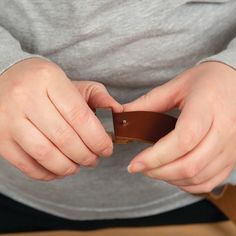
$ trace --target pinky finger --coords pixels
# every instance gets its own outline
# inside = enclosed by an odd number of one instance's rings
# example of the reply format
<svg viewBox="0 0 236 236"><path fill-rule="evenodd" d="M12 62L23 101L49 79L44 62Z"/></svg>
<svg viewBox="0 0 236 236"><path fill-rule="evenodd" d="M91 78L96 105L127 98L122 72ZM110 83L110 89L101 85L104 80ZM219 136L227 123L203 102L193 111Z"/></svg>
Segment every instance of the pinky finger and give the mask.
<svg viewBox="0 0 236 236"><path fill-rule="evenodd" d="M10 163L26 175L34 179L48 181L57 178L57 176L44 168L40 165L29 155L13 140L9 140L1 144L0 148L1 150L1 155Z"/></svg>
<svg viewBox="0 0 236 236"><path fill-rule="evenodd" d="M207 193L212 191L213 189L219 185L226 179L227 179L233 169L233 166L228 166L219 174L211 179L203 183L198 185L180 186L179 187L180 189L193 194Z"/></svg>

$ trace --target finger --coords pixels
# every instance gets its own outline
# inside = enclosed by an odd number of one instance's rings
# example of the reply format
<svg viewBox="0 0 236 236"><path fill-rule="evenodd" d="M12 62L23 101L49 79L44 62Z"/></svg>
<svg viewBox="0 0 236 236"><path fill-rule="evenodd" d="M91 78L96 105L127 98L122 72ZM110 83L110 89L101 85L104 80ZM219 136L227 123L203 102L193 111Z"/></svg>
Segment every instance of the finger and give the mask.
<svg viewBox="0 0 236 236"><path fill-rule="evenodd" d="M69 80L62 79L59 84L58 81L52 81L53 84L50 85L47 92L50 99L55 106L65 119L77 133L81 138L88 148L97 155L108 156L112 154L113 148L112 140L105 130L101 123L94 113L89 107L86 102L77 90ZM90 91L93 93L94 89ZM90 96L94 96L91 93Z"/></svg>
<svg viewBox="0 0 236 236"><path fill-rule="evenodd" d="M129 172L133 173L147 170L159 167L167 164L185 155L192 150L202 141L209 131L213 121L213 112L210 111L208 105L204 100L200 100L198 96L197 96L186 103L178 119L174 130L169 133L152 146L139 153L131 162L128 168Z"/></svg>
<svg viewBox="0 0 236 236"><path fill-rule="evenodd" d="M144 110L147 111L164 112L169 110L172 108L176 107L183 99L183 95L184 93L182 91L184 86L183 85L183 81L176 78L172 80L171 80L164 84L153 89L152 90L131 102L124 104L123 103L124 110L125 112L132 111Z"/></svg>
<svg viewBox="0 0 236 236"><path fill-rule="evenodd" d="M195 176L191 178L187 178L175 181L172 181L172 185L173 184L177 186L181 186L198 185L203 183L211 179L215 176L219 174L224 169L228 166L232 165L232 162L230 165L227 161L226 163L227 157L221 154L222 155L220 155L208 165Z"/></svg>
<svg viewBox="0 0 236 236"><path fill-rule="evenodd" d="M48 170L54 174L63 176L70 175L75 173L79 170L79 166L73 162L69 159L62 153L42 134L29 120L25 119L19 119L13 123L12 126L11 134L13 138L21 147L28 154L41 165Z"/></svg>
<svg viewBox="0 0 236 236"><path fill-rule="evenodd" d="M208 134L195 149L175 161L158 168L153 169L145 172L145 174L151 177L168 181L175 181L194 177L202 171L206 166L215 161L216 157L218 157L223 148L224 143L220 143L220 134L217 128L215 128L213 124Z"/></svg>
<svg viewBox="0 0 236 236"><path fill-rule="evenodd" d="M1 151L1 155L10 163L26 175L34 179L39 180L43 180L48 181L56 178L58 177L40 165L22 149L17 143L12 140L8 140L6 141L1 143L0 147Z"/></svg>
<svg viewBox="0 0 236 236"><path fill-rule="evenodd" d="M123 110L123 106L114 99L109 93L104 85L100 83L93 81L73 81L72 80L73 84L80 93L85 100L87 102L91 109L100 108L98 107L107 108L112 108L113 112L122 112Z"/></svg>
<svg viewBox="0 0 236 236"><path fill-rule="evenodd" d="M73 161L79 164L86 166L95 163L97 156L89 150L75 131L64 119L55 107L47 97L43 96L39 101L34 101L34 106L29 106L26 110L26 115L31 122L59 149L62 153Z"/></svg>
<svg viewBox="0 0 236 236"><path fill-rule="evenodd" d="M222 183L228 178L230 174L233 169L233 168L231 165L230 167L226 167L222 172L213 178L204 183L197 185L184 186L180 186L179 188L187 192L189 192L193 194L207 193L212 191L214 188Z"/></svg>

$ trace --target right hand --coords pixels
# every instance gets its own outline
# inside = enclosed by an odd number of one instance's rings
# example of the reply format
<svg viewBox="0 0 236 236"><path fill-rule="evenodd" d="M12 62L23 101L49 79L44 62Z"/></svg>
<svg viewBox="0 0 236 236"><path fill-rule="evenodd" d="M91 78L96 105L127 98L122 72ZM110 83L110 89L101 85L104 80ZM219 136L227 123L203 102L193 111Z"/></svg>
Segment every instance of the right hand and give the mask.
<svg viewBox="0 0 236 236"><path fill-rule="evenodd" d="M61 178L78 172L80 165L87 166L95 166L98 161L98 156L110 156L112 153L113 145L111 139L96 116L93 111L95 107L110 107L114 112L122 112L122 106L111 97L103 85L94 81L77 81L75 85L56 64L39 58L32 58L18 62L3 73L0 77L0 155L28 176L35 179L42 180L51 180L57 178Z"/></svg>

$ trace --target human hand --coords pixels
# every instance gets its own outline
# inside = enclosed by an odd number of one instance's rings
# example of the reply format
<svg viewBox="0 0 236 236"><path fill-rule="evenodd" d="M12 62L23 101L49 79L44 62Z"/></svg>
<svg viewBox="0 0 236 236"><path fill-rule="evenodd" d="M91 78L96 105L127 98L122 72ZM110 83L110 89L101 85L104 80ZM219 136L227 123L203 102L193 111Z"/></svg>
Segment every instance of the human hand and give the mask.
<svg viewBox="0 0 236 236"><path fill-rule="evenodd" d="M99 155L106 156L111 156L113 149L113 145L111 139L105 130L93 111L95 107L110 107L116 112L122 111L122 106L111 97L103 85L97 82L91 81L72 81L68 79L63 71L55 64L45 60L37 58L30 58L22 61L14 65L6 71L0 76L0 155L27 175L35 179L42 180L50 180L63 177L78 172L80 165L87 166L93 166L97 165Z"/></svg>
<svg viewBox="0 0 236 236"><path fill-rule="evenodd" d="M130 163L127 170L131 173L141 172L145 175L158 180L163 180L178 187L183 190L192 193L198 193L209 192L227 178L235 166L236 156L236 71L230 67L222 63L216 62L205 62L190 69L163 85L155 88L146 94L129 103L123 105L124 111L143 110L161 112L166 112L177 106L181 110L175 128L165 136L159 140L152 146L145 149L136 156Z"/></svg>

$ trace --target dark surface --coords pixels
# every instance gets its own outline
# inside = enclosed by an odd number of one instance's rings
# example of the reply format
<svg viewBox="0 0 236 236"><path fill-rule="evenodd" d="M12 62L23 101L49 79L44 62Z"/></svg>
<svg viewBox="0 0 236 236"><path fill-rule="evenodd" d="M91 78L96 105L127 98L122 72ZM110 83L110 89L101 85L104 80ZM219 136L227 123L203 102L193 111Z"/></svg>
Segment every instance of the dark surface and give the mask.
<svg viewBox="0 0 236 236"><path fill-rule="evenodd" d="M206 200L202 200L194 204L164 213L152 216L128 219L101 220L77 221L69 220L51 215L31 208L2 195L0 195L0 233L21 232L33 231L54 230L89 230L116 227L129 227L154 226L161 225L184 224L210 222L216 222L228 220L216 207Z"/></svg>

